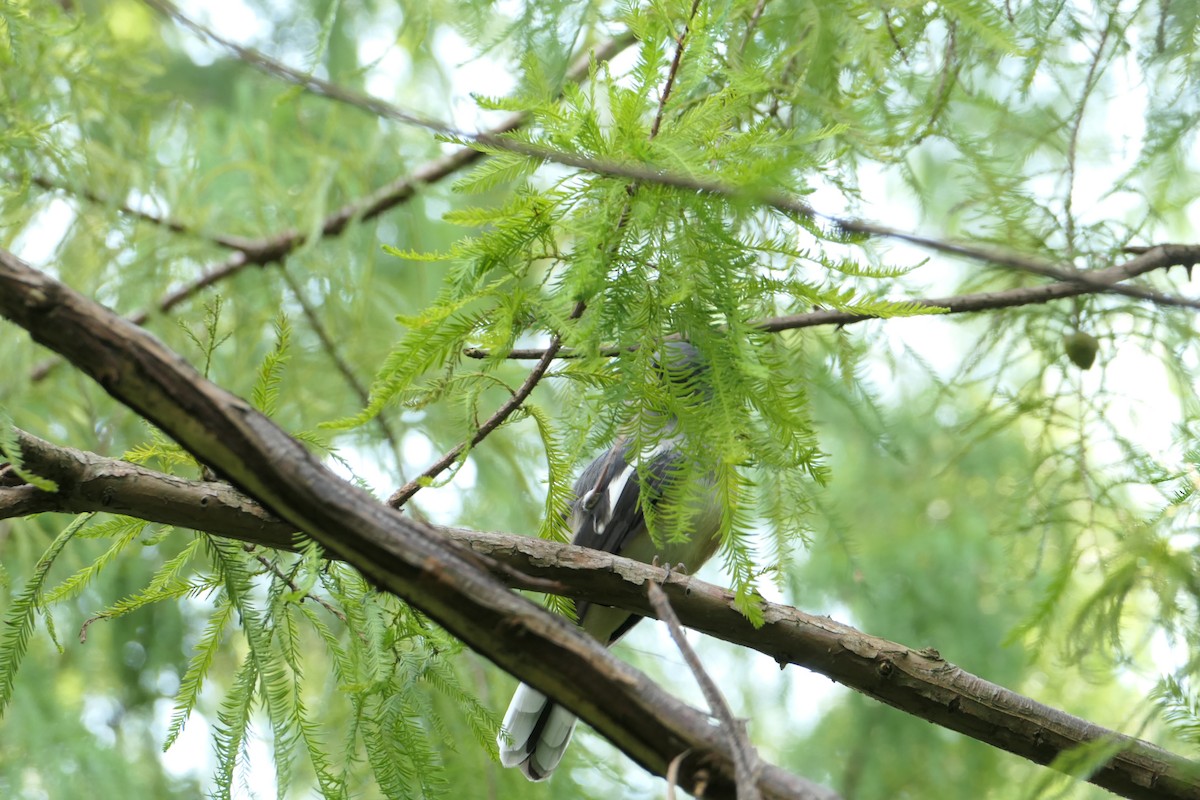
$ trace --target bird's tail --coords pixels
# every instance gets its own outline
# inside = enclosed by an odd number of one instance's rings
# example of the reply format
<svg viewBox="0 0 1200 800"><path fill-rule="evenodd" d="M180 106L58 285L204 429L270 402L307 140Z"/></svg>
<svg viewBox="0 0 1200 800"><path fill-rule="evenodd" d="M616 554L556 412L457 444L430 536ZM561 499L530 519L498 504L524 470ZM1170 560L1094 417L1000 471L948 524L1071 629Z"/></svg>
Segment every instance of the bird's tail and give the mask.
<svg viewBox="0 0 1200 800"><path fill-rule="evenodd" d="M521 683L517 689L507 711L498 740L501 764L506 767L518 766L528 779L540 782L549 777L559 762L568 745L577 721L575 715L532 687Z"/></svg>

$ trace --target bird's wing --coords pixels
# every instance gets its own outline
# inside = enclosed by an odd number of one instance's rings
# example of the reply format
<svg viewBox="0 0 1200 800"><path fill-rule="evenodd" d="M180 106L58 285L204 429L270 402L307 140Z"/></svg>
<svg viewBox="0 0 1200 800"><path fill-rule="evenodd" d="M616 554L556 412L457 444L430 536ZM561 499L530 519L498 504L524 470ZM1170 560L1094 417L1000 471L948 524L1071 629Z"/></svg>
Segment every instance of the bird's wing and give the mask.
<svg viewBox="0 0 1200 800"><path fill-rule="evenodd" d="M642 498L643 481L639 476L636 467L629 463L631 449L625 441L619 441L584 470L575 486L570 522L575 532L571 543L620 555L630 542L647 533ZM645 468L645 483L651 505L659 500L667 483L678 470L682 457L672 441L664 440L650 457Z"/></svg>
<svg viewBox="0 0 1200 800"><path fill-rule="evenodd" d="M571 522L575 531L574 544L650 562L655 549L647 528L642 499L643 481L629 462L631 447L619 440L611 449L593 461L576 482ZM640 616L581 602L577 606L578 621L583 627L606 644L615 642L640 620ZM646 467L645 487L652 504L659 499L682 457L670 441L666 441L652 454Z"/></svg>

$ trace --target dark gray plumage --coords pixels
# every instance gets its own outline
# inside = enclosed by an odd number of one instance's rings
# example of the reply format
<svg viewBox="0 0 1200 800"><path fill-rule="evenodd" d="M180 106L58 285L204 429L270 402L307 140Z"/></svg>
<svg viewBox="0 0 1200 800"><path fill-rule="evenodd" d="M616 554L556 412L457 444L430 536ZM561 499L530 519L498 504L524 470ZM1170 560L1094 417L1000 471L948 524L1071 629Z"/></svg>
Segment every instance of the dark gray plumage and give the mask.
<svg viewBox="0 0 1200 800"><path fill-rule="evenodd" d="M656 558L663 564L681 565L689 572L695 572L717 548L722 509L708 491L688 509L689 540L656 546L647 528L644 508L661 501L668 483L677 476L684 460L674 419L666 421L663 438L642 462L647 499L642 497L643 482L634 463L637 455L626 438L621 436L611 448L591 462L575 482L568 520L574 533L572 543L649 563ZM548 779L564 753L577 722L574 715L537 690L524 684L519 686L507 711L498 741L502 765L519 767L531 781ZM706 398L704 367L696 350L685 342L669 342L655 359L662 376L688 391ZM615 642L642 618L617 609L582 603L577 608L580 626L606 646Z"/></svg>

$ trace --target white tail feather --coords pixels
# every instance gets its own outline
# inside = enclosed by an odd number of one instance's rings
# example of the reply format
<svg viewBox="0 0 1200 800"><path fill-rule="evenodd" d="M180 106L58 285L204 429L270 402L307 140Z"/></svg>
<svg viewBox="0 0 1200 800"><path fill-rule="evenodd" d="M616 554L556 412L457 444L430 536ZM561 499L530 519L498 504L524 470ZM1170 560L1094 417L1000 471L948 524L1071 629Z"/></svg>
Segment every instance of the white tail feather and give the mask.
<svg viewBox="0 0 1200 800"><path fill-rule="evenodd" d="M522 683L517 689L506 713L501 734L498 738L501 764L506 767L518 766L530 780L539 781L548 778L559 762L571 738L577 718L566 709L557 705L542 693Z"/></svg>

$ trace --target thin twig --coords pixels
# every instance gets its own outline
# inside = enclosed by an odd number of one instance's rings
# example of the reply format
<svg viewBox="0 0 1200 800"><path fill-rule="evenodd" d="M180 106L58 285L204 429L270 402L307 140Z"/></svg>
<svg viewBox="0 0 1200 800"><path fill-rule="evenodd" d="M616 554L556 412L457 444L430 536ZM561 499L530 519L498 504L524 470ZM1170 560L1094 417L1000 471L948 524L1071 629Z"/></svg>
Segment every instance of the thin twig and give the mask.
<svg viewBox="0 0 1200 800"><path fill-rule="evenodd" d="M693 0L693 4L690 12L688 21L677 38L675 51L662 92L661 92L657 111L650 130L650 138L653 139L659 132L667 103L672 92L681 62L686 41L689 34L691 25L698 10L700 0Z"/></svg>
<svg viewBox="0 0 1200 800"><path fill-rule="evenodd" d="M410 112L384 100L343 87L287 65L256 50L245 47L219 35L212 29L190 18L170 0L142 0L145 4L172 18L201 37L208 39L233 53L247 64L267 74L299 87L310 93L355 107L371 115L419 127L448 137L468 140L478 140L478 135L469 134L437 120L414 112ZM621 50L632 41L632 36L622 37Z"/></svg>
<svg viewBox="0 0 1200 800"><path fill-rule="evenodd" d="M239 244L242 240L238 237L204 233L184 222L137 208L123 202L118 202L91 189L73 187L64 182L59 182L43 175L24 176L20 174L10 172L4 178L11 183L18 184L25 182L51 192L60 192L83 199L94 204L114 208L122 214L175 233L204 239L217 246L229 249L239 249Z"/></svg>
<svg viewBox="0 0 1200 800"><path fill-rule="evenodd" d="M1158 23L1156 27L1155 40L1155 51L1156 55L1160 55L1164 52L1166 45L1166 36L1165 31L1170 9L1170 0L1160 0L1158 11Z"/></svg>
<svg viewBox="0 0 1200 800"><path fill-rule="evenodd" d="M1064 200L1065 232L1068 256L1073 257L1076 251L1075 225L1073 211L1073 194L1076 177L1077 151L1078 139L1088 101L1098 81L1097 73L1104 54L1104 48L1117 19L1114 11L1103 31L1088 69L1080 98L1075 111L1068 140L1066 177L1067 181Z"/></svg>
<svg viewBox="0 0 1200 800"><path fill-rule="evenodd" d="M941 310L942 314L972 313L1038 304L1081 295L1110 291L1110 283L1132 278L1156 270L1182 265L1190 271L1192 264L1200 262L1200 245L1181 245L1170 244L1151 247L1129 247L1124 250L1138 256L1129 261L1088 272L1091 285L1073 281L1065 281L1046 285L934 298L911 299L904 302ZM770 333L829 325L844 326L879 318L872 315L845 311L817 310L808 312L751 321L745 324ZM546 351L540 348L519 348L507 352L506 358L517 360L541 359ZM492 358L495 354L487 349L471 348L462 351L466 357L481 359ZM636 344L624 347L600 348L599 355L614 357L625 351L637 350ZM565 359L579 356L573 350L560 350L556 357Z"/></svg>
<svg viewBox="0 0 1200 800"><path fill-rule="evenodd" d="M897 35L887 8L883 8L882 14L889 37L901 58L906 64L910 63L906 52Z"/></svg>
<svg viewBox="0 0 1200 800"><path fill-rule="evenodd" d="M957 23L952 21L948 25L947 38L944 50L943 63L939 85L934 95L934 99L929 118L923 126L921 132L912 138L913 145L923 142L932 133L939 119L949 104L949 100L959 75L962 64L957 57ZM885 14L890 32L895 40L890 21ZM900 50L901 55L907 61L904 52ZM895 44L899 49L899 42Z"/></svg>
<svg viewBox="0 0 1200 800"><path fill-rule="evenodd" d="M364 633L351 625L343 612L322 598L310 592L302 592L296 583L287 575L281 571L275 563L261 554L255 554L256 560L283 582L294 592L301 595L302 600L307 599L318 603L342 622L348 630L353 630L364 644L369 644L369 640Z"/></svg>
<svg viewBox="0 0 1200 800"><path fill-rule="evenodd" d="M746 30L738 50L739 54L743 53L759 23L765 8L766 0L758 0L758 1L747 23Z"/></svg>
<svg viewBox="0 0 1200 800"><path fill-rule="evenodd" d="M695 652L688 642L682 626L662 588L655 581L648 581L648 595L657 617L667 625L670 634L697 681L713 714L727 734L733 756L738 800L757 800L761 797L757 784L761 765L756 752L749 740L743 723L735 717L717 686L707 673Z"/></svg>
<svg viewBox="0 0 1200 800"><path fill-rule="evenodd" d="M875 237L903 241L928 250L1051 278L1063 282L1073 282L1104 291L1150 301L1163 305L1200 309L1200 301L1186 298L1179 298L1136 287L1118 285L1099 275L1102 270L1081 271L1069 265L1057 265L1041 259L990 247L946 241L919 234L903 231L863 220L837 220L830 217L833 222L844 231Z"/></svg>
<svg viewBox="0 0 1200 800"><path fill-rule="evenodd" d="M395 508L400 508L429 481L451 466L466 450L477 445L519 408L545 374L561 347L561 337L556 333L550 344L517 391L490 417L482 424L470 440L461 442L416 478L407 483L388 498L387 504ZM586 307L582 301L577 303L567 320L579 319Z"/></svg>
<svg viewBox="0 0 1200 800"><path fill-rule="evenodd" d="M345 379L364 407L370 403L369 391L342 356L340 351L316 310L308 300L286 264L280 264L280 272L302 311L310 327L316 335L326 353L338 371ZM400 481L405 481L403 457L399 441L382 412L373 418L392 451Z"/></svg>

